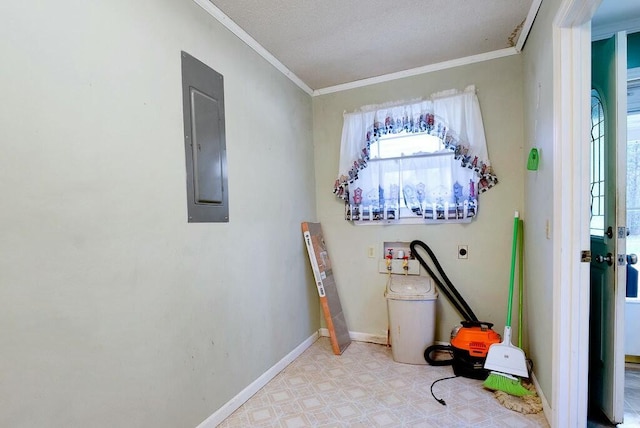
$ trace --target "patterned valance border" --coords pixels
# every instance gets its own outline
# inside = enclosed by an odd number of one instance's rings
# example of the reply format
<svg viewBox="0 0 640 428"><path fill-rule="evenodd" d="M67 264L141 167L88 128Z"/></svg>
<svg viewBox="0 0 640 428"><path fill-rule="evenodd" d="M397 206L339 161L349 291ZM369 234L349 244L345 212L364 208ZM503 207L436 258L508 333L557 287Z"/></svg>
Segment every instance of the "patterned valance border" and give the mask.
<svg viewBox="0 0 640 428"><path fill-rule="evenodd" d="M478 193L483 193L498 183L498 179L489 164L476 156L470 157L470 146L461 142L443 121L431 113L425 113L413 119L407 116L399 117L386 116L384 122L376 121L368 128L360 156L353 163L347 174L343 174L335 181L333 193L338 197L348 202L349 196L349 187L358 177L358 172L367 167L370 156L370 145L378 140L382 135L395 134L402 132L413 133L424 133L438 137L444 142L445 148L454 152L454 158L460 162L460 167L472 169L478 177Z"/></svg>

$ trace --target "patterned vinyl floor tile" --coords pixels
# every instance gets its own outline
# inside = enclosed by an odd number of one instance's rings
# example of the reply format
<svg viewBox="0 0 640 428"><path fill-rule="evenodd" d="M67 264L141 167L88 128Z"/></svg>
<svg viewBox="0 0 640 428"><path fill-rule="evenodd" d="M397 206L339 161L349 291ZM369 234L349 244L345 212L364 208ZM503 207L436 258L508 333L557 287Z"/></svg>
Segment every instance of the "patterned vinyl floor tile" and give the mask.
<svg viewBox="0 0 640 428"><path fill-rule="evenodd" d="M441 405L431 395L432 384L436 380L453 375L451 367L401 364L393 361L391 349L385 346L353 341L341 356L333 355L328 338L322 337L264 387L219 425L220 428L260 428L264 427L291 428L350 428L399 427L416 428L495 427L524 428L549 426L543 414L525 415L507 409L500 405L491 392L482 387L482 381L460 377L444 380L432 386L436 396L445 400L446 405Z"/></svg>

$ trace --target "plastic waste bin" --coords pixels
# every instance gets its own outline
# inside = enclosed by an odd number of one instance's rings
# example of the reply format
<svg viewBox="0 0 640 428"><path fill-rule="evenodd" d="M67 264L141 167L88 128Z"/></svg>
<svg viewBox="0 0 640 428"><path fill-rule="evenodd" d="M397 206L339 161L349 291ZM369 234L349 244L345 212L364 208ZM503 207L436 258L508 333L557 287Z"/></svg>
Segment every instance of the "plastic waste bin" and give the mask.
<svg viewBox="0 0 640 428"><path fill-rule="evenodd" d="M435 285L430 277L401 275L390 275L387 284L385 295L387 303L390 331L390 338L393 361L410 364L426 364L424 353L425 349L433 344L435 335L436 302L438 295Z"/></svg>

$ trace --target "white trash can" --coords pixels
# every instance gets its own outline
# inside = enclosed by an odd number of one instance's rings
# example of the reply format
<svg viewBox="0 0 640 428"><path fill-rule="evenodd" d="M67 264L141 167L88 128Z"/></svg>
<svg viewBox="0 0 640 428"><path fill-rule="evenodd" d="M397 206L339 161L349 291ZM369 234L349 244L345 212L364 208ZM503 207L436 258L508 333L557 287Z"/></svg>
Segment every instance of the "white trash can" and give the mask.
<svg viewBox="0 0 640 428"><path fill-rule="evenodd" d="M430 277L401 275L390 275L385 294L387 302L390 331L390 339L392 350L392 356L395 362L414 364L427 364L423 354L426 348L434 343L435 331L436 299L438 295L435 285Z"/></svg>

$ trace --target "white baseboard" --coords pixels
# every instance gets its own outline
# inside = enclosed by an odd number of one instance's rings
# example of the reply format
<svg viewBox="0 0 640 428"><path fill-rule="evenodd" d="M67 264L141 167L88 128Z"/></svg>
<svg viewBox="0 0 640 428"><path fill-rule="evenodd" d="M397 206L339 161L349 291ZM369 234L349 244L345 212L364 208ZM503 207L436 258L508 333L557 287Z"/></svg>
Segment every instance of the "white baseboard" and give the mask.
<svg viewBox="0 0 640 428"><path fill-rule="evenodd" d="M278 374L299 356L319 338L317 331L308 338L243 390L196 427L199 428L215 428Z"/></svg>
<svg viewBox="0 0 640 428"><path fill-rule="evenodd" d="M349 334L351 339L355 341L373 343L377 344L388 345L387 336L385 335L377 335L366 333L354 332L350 331ZM320 328L319 331L320 336L329 337L329 333L327 328Z"/></svg>
<svg viewBox="0 0 640 428"><path fill-rule="evenodd" d="M368 333L355 332L349 331L350 338L355 341L372 343L384 345L390 345L390 344L386 335L376 335ZM319 328L319 335L323 337L329 337L328 328ZM443 345L449 345L449 342L439 341L435 341L434 344Z"/></svg>
<svg viewBox="0 0 640 428"><path fill-rule="evenodd" d="M543 408L543 412L548 423L552 420L552 411L546 398L536 378L534 373L532 371L531 377L537 393L541 400Z"/></svg>

